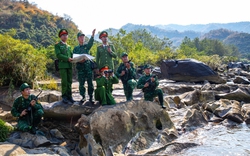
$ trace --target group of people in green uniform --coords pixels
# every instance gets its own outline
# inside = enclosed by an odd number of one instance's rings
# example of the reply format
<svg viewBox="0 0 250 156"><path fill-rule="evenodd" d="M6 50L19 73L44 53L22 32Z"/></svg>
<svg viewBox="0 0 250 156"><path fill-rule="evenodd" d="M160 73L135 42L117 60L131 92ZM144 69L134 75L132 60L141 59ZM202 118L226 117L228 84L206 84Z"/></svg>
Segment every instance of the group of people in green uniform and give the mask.
<svg viewBox="0 0 250 156"><path fill-rule="evenodd" d="M82 103L86 101L86 95L85 80L88 86L87 91L90 102L94 103L94 99L100 102L101 105L110 105L117 104L112 94L113 88L113 84L119 83L119 78L123 85L124 92L127 101L133 100L133 90L136 88L141 89L144 93L144 99L148 101L153 101L154 97L158 96L161 107L165 109L163 101L163 94L162 90L158 88L159 82L156 76L152 75L151 70L151 66L147 65L144 66L144 71L145 75L136 80L136 71L135 64L128 58L128 54L124 51L121 56L122 63L119 66L115 72L113 58L117 57L114 46L108 43L108 34L105 30L99 34L99 38L103 43L97 47L96 60L97 67L95 80L96 82L96 89L94 89L93 80L93 67L94 61L89 59L84 59L76 63L79 85L79 91L82 98L80 101ZM95 33L95 28L92 32L92 35L86 45L85 40L85 35L81 31L76 35L79 43L72 51L70 46L67 44L68 32L66 29L61 29L58 34L60 41L55 44L55 54L59 61L58 66L61 79L61 85L62 101L67 104L76 102L75 101L72 96L72 74L73 54L90 54L90 50L93 45ZM39 124L44 113L42 105L37 100L34 95L30 95L30 87L27 83L23 83L20 88L21 93L22 95L15 100L11 111L12 115L19 118L17 128L22 131L28 131L32 133L35 133L37 125Z"/></svg>
<svg viewBox="0 0 250 156"><path fill-rule="evenodd" d="M163 103L163 93L161 89L157 88L159 84L157 77L153 76L151 73L151 68L148 64L144 66L144 71L145 75L140 78L137 83L136 78L136 71L134 63L128 58L128 54L125 52L122 53L121 58L122 62L116 71L114 71L114 65L113 58L117 57L114 46L108 42L108 34L106 31L102 31L99 35L99 38L103 43L97 47L96 58L96 62L98 69L98 75L95 80L97 86L94 92L93 79L93 70L91 67L92 60L86 60L84 59L76 64L76 66L78 73L79 88L80 94L82 97L81 102L87 101L85 96L86 90L84 86L86 79L88 84L88 91L89 101L93 103L93 92L94 94L95 100L99 101L103 105L111 105L116 103L114 98L112 94L113 88L113 84L119 83L119 78L122 82L125 96L127 101L133 100L133 91L136 87L143 90L145 100L153 101L154 97L158 96L160 104L164 109L166 108ZM86 54L90 54L90 50L93 44L95 32L95 29L93 30L91 38L87 44L84 43L85 39L85 35L80 32L76 35L79 42L79 45L74 48L71 55L67 53L64 53L65 46L67 47L65 37L67 37L68 33L66 29L61 29L59 35L61 41L55 45L55 51L57 56L59 60L59 70L64 69L60 72L62 80L62 94L63 102L67 103L69 102L73 103L74 101L72 97L71 88L70 88L72 81L68 81L68 78L72 77L72 69L69 65L65 66L61 65L60 67L60 62L71 64L72 54ZM59 58L62 54L68 60ZM61 44L65 45L60 50L58 45L63 45ZM68 72L68 66L70 68L71 72ZM65 75L70 74L70 77Z"/></svg>
<svg viewBox="0 0 250 156"><path fill-rule="evenodd" d="M80 94L82 98L80 102L86 101L86 95L85 82L87 79L89 101L93 103L93 92L94 94L95 100L99 101L102 105L111 105L116 103L112 94L113 88L113 84L119 83L119 78L122 82L125 96L127 101L133 100L133 91L136 87L143 90L145 100L153 101L154 97L158 96L162 108L165 108L163 101L163 93L161 89L157 88L159 84L157 77L152 76L151 72L151 68L149 65L145 65L144 69L145 75L138 80L138 83L136 80L136 71L134 63L128 58L128 54L125 52L122 53L121 58L122 62L116 71L114 71L114 65L113 58L117 57L114 46L108 42L108 34L106 31L102 31L99 35L99 38L103 43L97 47L96 58L96 63L98 68L97 73L98 71L96 79L95 79L97 87L94 91L93 80L93 70L91 66L94 60L84 59L81 61L76 63L76 67L78 74L79 88ZM84 43L85 39L85 35L80 32L77 35L77 37L79 44L78 46L74 47L73 52L70 53L70 47L66 44L68 33L66 29L60 29L59 36L61 41L55 45L55 51L56 55L59 60L59 67L61 78L62 94L62 98L64 103L73 103L75 102L72 97L71 87L72 81L72 54L90 54L90 50L92 46L94 41L95 29L93 30L92 35L88 43Z"/></svg>

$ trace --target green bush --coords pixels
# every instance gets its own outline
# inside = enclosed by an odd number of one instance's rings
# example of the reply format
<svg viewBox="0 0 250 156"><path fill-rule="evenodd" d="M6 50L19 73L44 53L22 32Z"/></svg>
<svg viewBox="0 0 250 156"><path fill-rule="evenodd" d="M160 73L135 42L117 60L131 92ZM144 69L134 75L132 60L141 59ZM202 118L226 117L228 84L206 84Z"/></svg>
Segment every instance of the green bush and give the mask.
<svg viewBox="0 0 250 156"><path fill-rule="evenodd" d="M45 90L58 90L58 88L57 81L54 79L52 78L48 81L46 81L48 82L42 85L41 86L42 89Z"/></svg>
<svg viewBox="0 0 250 156"><path fill-rule="evenodd" d="M0 86L3 85L9 85L12 80L14 86L19 86L21 83L26 82L32 85L34 81L37 80L43 79L43 78L46 74L46 68L47 60L45 54L42 53L29 44L25 41L17 40L8 35L7 34L3 35L0 34L0 66L1 64L0 73Z"/></svg>
<svg viewBox="0 0 250 156"><path fill-rule="evenodd" d="M4 142L7 138L9 135L13 130L11 127L7 126L6 126L4 121L0 119L0 142Z"/></svg>

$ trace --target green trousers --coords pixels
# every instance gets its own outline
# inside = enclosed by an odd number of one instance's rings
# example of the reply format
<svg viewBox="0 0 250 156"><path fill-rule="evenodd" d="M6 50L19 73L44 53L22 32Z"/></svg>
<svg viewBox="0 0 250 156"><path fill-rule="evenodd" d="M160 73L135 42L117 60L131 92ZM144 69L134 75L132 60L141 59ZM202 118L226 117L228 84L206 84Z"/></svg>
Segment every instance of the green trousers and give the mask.
<svg viewBox="0 0 250 156"><path fill-rule="evenodd" d="M133 94L132 96L133 91L137 84L135 80L133 79L129 80L128 79L127 83L124 83L123 85L124 91L125 97L126 95L126 100L129 101L133 100Z"/></svg>
<svg viewBox="0 0 250 156"><path fill-rule="evenodd" d="M82 70L78 70L78 74L79 88L80 94L84 99L85 97L86 88L84 86L86 80L87 80L88 88L88 94L90 98L92 98L94 90L94 87L92 77L92 70L87 72L86 72Z"/></svg>
<svg viewBox="0 0 250 156"><path fill-rule="evenodd" d="M72 96L72 86L71 88L72 82L72 68L63 68L59 70L61 78L61 86L62 98L71 98Z"/></svg>
<svg viewBox="0 0 250 156"><path fill-rule="evenodd" d="M30 131L31 126L36 127L37 127L40 122L42 117L44 113L42 109L37 110L35 113L34 111L32 117L30 113L28 113L28 114L24 116L19 118L17 126L17 129L21 131L26 132Z"/></svg>
<svg viewBox="0 0 250 156"><path fill-rule="evenodd" d="M150 92L144 92L144 99L147 101L153 101L153 98L157 96L158 96L159 100L161 106L163 106L163 93L161 89L156 89Z"/></svg>
<svg viewBox="0 0 250 156"><path fill-rule="evenodd" d="M102 105L112 105L116 104L116 103L113 96L112 97L112 93L107 93L105 88L103 85L102 87L98 87L95 91L95 100L99 101Z"/></svg>

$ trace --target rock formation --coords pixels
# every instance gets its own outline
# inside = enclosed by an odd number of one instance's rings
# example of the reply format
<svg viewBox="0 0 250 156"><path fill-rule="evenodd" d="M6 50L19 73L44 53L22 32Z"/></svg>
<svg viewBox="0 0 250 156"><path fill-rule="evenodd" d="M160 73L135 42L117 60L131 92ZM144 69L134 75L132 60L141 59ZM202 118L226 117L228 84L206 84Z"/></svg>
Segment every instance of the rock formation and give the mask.
<svg viewBox="0 0 250 156"><path fill-rule="evenodd" d="M205 64L196 60L192 59L188 59L184 60L164 60L161 65L161 74L164 78L176 81L193 82L202 82L205 80L206 80L213 83L224 83L227 81L223 79L220 76L208 66Z"/></svg>

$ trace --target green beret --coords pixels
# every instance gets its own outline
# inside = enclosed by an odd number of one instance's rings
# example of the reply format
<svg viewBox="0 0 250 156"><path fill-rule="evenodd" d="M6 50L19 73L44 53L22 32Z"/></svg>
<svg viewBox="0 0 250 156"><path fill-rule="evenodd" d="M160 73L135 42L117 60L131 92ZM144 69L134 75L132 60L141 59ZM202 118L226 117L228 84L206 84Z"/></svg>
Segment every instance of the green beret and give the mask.
<svg viewBox="0 0 250 156"><path fill-rule="evenodd" d="M99 36L99 40L100 39L103 37L108 37L108 33L106 31L102 31Z"/></svg>
<svg viewBox="0 0 250 156"><path fill-rule="evenodd" d="M22 91L27 88L31 88L30 87L27 83L23 83L20 87L20 91Z"/></svg>
<svg viewBox="0 0 250 156"><path fill-rule="evenodd" d="M85 36L86 35L81 32L80 31L77 35L77 38L81 36Z"/></svg>
<svg viewBox="0 0 250 156"><path fill-rule="evenodd" d="M144 69L147 69L152 67L148 64L146 64L145 66L144 64Z"/></svg>
<svg viewBox="0 0 250 156"><path fill-rule="evenodd" d="M68 34L68 31L65 29L61 29L58 34L59 38L60 37L65 34L69 35Z"/></svg>
<svg viewBox="0 0 250 156"><path fill-rule="evenodd" d="M125 52L124 51L121 55L121 57L126 56L127 56L129 55Z"/></svg>

